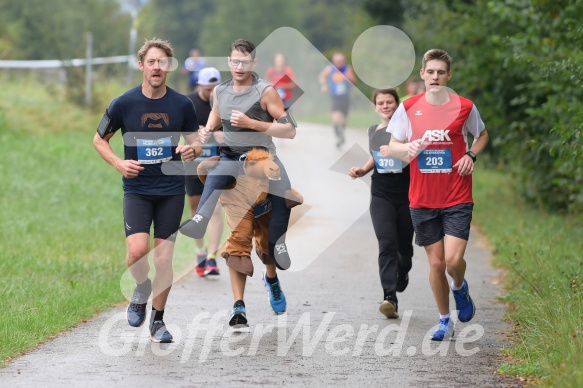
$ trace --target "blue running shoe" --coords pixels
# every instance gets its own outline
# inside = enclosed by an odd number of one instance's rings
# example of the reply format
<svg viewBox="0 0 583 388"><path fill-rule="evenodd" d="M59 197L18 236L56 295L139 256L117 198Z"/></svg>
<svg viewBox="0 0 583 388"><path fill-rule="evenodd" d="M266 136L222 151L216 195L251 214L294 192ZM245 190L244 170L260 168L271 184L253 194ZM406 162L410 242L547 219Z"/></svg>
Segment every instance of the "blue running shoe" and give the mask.
<svg viewBox="0 0 583 388"><path fill-rule="evenodd" d="M442 341L446 339L452 338L454 334L454 325L453 321L449 318L443 318L439 320L439 326L437 330L432 334L431 340L436 341Z"/></svg>
<svg viewBox="0 0 583 388"><path fill-rule="evenodd" d="M246 310L244 305L240 304L235 304L233 308L230 316L229 325L234 328L248 327L248 322L246 316Z"/></svg>
<svg viewBox="0 0 583 388"><path fill-rule="evenodd" d="M136 286L131 301L127 308L126 315L126 319L129 325L133 327L140 327L143 323L145 319L146 315L146 308L147 302L152 290L150 278L146 282L140 285Z"/></svg>
<svg viewBox="0 0 583 388"><path fill-rule="evenodd" d="M146 309L147 303L135 303L131 302L127 308L126 319L129 325L133 327L140 327L143 323L145 319L146 315Z"/></svg>
<svg viewBox="0 0 583 388"><path fill-rule="evenodd" d="M285 313L286 309L286 301L285 296L280 286L279 280L272 284L267 281L266 270L264 270L262 274L262 280L266 289L268 293L270 305L272 310L274 314L279 315Z"/></svg>
<svg viewBox="0 0 583 388"><path fill-rule="evenodd" d="M165 323L161 320L157 320L159 321L154 321L150 323L150 327L151 341L159 343L169 343L173 341L173 337L166 328Z"/></svg>
<svg viewBox="0 0 583 388"><path fill-rule="evenodd" d="M210 275L219 275L219 270L215 259L210 258L206 260L206 264L205 268L204 273L205 276Z"/></svg>
<svg viewBox="0 0 583 388"><path fill-rule="evenodd" d="M475 306L471 297L470 297L468 284L464 278L462 288L459 290L452 290L453 294L456 304L456 310L458 310L458 317L459 321L464 323L470 321L473 317L475 313Z"/></svg>

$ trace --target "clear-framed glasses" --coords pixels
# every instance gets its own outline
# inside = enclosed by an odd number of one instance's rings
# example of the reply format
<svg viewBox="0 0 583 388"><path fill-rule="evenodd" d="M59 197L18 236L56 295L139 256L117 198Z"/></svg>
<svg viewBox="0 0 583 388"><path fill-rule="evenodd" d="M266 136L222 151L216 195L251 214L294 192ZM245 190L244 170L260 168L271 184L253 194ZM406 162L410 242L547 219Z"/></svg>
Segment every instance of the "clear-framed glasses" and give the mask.
<svg viewBox="0 0 583 388"><path fill-rule="evenodd" d="M240 65L241 65L244 67L249 67L253 62L253 60L243 60L233 59L229 58L229 61L232 66L236 68L237 67Z"/></svg>

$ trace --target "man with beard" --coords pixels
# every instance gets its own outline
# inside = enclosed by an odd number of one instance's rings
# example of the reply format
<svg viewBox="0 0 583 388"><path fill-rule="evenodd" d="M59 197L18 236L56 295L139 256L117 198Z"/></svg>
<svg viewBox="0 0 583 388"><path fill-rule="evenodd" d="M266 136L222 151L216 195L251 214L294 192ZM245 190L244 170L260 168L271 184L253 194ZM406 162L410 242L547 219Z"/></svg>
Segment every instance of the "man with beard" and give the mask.
<svg viewBox="0 0 583 388"><path fill-rule="evenodd" d="M137 284L127 310L127 321L130 326L137 327L142 325L146 317L146 304L153 290L152 309L149 326L152 342L171 342L173 338L166 328L163 318L166 303L173 280L172 261L175 240L184 206L185 189L184 168L182 160L191 161L201 153L202 149L197 134L198 124L194 106L187 97L166 86L166 78L175 60L172 46L166 41L155 38L145 42L138 52L139 67L143 74L143 80L141 84L113 100L106 111L94 137L93 144L101 157L122 174L124 194L123 206L127 251L126 260L128 268ZM110 139L121 128L124 144L124 157L120 158L113 151L109 143ZM153 258L155 274L151 282L148 276L149 266L148 257L150 250L150 227L154 224L154 247ZM185 145L179 144L181 134L187 140Z"/></svg>

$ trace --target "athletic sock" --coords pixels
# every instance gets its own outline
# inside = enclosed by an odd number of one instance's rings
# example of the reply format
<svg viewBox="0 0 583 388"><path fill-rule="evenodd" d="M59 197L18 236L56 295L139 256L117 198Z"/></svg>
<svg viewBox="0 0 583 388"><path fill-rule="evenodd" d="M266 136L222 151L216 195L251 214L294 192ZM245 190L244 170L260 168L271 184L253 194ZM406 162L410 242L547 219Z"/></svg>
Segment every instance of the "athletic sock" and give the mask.
<svg viewBox="0 0 583 388"><path fill-rule="evenodd" d="M266 275L266 281L270 284L274 284L279 281L278 280L277 273L276 276L273 278L271 278Z"/></svg>
<svg viewBox="0 0 583 388"><path fill-rule="evenodd" d="M454 284L454 282L452 279L451 284L451 289L455 291L458 291L462 289L463 287L463 282L462 280L462 285L458 287L457 288Z"/></svg>
<svg viewBox="0 0 583 388"><path fill-rule="evenodd" d="M156 309L152 307L152 314L154 314L154 321L162 321L163 319L164 314L164 310L156 310Z"/></svg>
<svg viewBox="0 0 583 388"><path fill-rule="evenodd" d="M440 314L440 320L443 319L447 319L445 318L449 319L450 317L450 313L444 315Z"/></svg>
<svg viewBox="0 0 583 388"><path fill-rule="evenodd" d="M216 254L214 252L213 254L209 254L207 255L207 259L214 259L216 258Z"/></svg>
<svg viewBox="0 0 583 388"><path fill-rule="evenodd" d="M136 286L137 291L141 294L148 294L148 297L151 290L151 281L148 277L146 280L146 281L141 284L137 284L137 288Z"/></svg>

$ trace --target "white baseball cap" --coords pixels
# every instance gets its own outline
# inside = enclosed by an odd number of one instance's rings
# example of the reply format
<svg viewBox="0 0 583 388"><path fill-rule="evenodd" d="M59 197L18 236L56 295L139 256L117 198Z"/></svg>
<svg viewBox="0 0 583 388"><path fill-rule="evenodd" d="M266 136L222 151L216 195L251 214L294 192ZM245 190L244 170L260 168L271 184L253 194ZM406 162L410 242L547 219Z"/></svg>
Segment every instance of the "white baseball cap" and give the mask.
<svg viewBox="0 0 583 388"><path fill-rule="evenodd" d="M213 86L219 84L221 81L221 77L220 73L216 68L212 67L207 67L199 71L198 77L198 84L204 86Z"/></svg>

